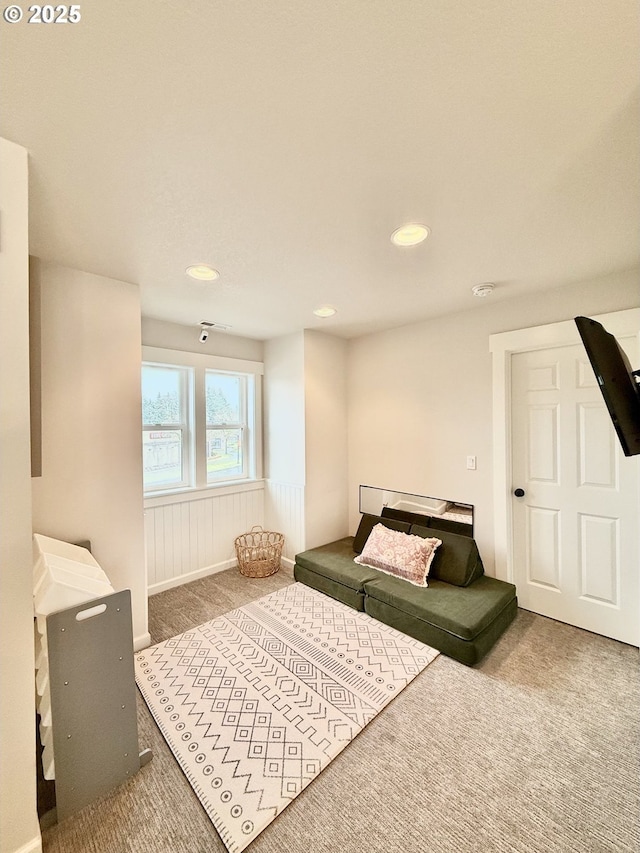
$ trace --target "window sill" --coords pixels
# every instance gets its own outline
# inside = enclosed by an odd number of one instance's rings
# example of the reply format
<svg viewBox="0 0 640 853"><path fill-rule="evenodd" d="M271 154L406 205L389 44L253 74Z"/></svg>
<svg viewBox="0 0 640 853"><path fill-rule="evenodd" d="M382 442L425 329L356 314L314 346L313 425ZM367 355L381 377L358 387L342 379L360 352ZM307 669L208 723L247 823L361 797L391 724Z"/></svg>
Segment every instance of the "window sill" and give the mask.
<svg viewBox="0 0 640 853"><path fill-rule="evenodd" d="M208 485L204 487L182 489L154 494L148 494L144 496L144 507L148 508L194 501L215 497L251 491L263 491L265 483L264 478L255 480L231 481Z"/></svg>

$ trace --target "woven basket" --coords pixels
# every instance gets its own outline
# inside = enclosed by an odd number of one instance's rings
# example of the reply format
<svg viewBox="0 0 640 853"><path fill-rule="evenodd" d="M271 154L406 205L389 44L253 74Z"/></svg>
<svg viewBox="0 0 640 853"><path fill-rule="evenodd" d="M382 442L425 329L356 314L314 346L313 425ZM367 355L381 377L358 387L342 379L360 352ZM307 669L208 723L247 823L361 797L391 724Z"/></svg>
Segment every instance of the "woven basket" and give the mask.
<svg viewBox="0 0 640 853"><path fill-rule="evenodd" d="M257 578L266 577L275 573L279 570L282 551L284 543L284 535L276 532L265 531L260 525L255 525L249 532L238 536L235 540L235 550L240 573L248 577Z"/></svg>

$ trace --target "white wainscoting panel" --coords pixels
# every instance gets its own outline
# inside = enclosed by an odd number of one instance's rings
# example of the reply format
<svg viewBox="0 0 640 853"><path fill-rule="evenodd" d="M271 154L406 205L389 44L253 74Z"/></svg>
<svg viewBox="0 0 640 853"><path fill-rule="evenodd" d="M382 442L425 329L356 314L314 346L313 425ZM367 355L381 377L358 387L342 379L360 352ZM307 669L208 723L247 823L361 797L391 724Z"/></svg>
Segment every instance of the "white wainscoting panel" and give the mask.
<svg viewBox="0 0 640 853"><path fill-rule="evenodd" d="M265 495L265 518L268 529L283 533L285 537L285 543L283 551L283 559L292 565L295 554L305 549L305 518L304 505L305 491L304 486L277 482L267 479Z"/></svg>
<svg viewBox="0 0 640 853"><path fill-rule="evenodd" d="M237 536L248 531L255 525L264 525L264 481L260 482L222 489L185 493L150 499L145 502L145 530L148 585L150 595L236 565L234 541Z"/></svg>

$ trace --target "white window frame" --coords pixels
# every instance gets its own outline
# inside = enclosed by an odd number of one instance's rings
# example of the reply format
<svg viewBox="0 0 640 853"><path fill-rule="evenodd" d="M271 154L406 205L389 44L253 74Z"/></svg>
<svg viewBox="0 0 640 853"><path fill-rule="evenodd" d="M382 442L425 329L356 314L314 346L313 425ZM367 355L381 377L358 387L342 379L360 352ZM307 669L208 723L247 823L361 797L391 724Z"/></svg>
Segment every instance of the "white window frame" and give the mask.
<svg viewBox="0 0 640 853"><path fill-rule="evenodd" d="M142 360L144 364L173 367L186 367L192 371L189 436L192 453L190 457L190 480L184 486L145 490L145 499L186 492L208 491L262 480L262 380L264 365L260 362L154 347L142 346ZM205 378L207 370L246 377L246 389L245 446L243 455L245 462L243 474L208 481L206 450L206 415Z"/></svg>
<svg viewBox="0 0 640 853"><path fill-rule="evenodd" d="M179 384L180 392L180 412L183 419L177 423L161 423L150 425L143 422L142 429L143 433L161 430L166 431L179 431L181 435L181 482L169 484L163 483L150 487L145 487L145 494L153 494L190 487L193 482L193 439L192 434L193 412L193 371L188 367L181 365L147 361L142 362L142 367L176 370L182 377Z"/></svg>
<svg viewBox="0 0 640 853"><path fill-rule="evenodd" d="M246 480L250 469L251 453L250 447L252 435L248 422L249 396L252 390L251 385L251 378L245 373L216 370L207 367L205 371L205 394L207 374L224 375L235 377L240 380L241 392L239 420L233 423L215 424L205 423L205 443L206 441L206 432L210 430L239 430L241 434L242 472L226 477L218 477L210 478L207 470L207 481L209 485L221 482L228 482L238 480Z"/></svg>

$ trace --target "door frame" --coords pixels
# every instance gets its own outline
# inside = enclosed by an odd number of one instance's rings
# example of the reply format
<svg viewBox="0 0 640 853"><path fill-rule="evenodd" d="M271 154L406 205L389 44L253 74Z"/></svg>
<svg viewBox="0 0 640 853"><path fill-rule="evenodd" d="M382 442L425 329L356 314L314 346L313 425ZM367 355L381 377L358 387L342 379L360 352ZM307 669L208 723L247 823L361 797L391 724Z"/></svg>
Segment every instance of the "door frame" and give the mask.
<svg viewBox="0 0 640 853"><path fill-rule="evenodd" d="M566 321L489 335L489 347L492 357L493 437L493 489L495 566L496 578L514 583L512 520L512 470L511 401L512 357L517 353L580 344L581 340L573 319ZM617 338L635 335L640 346L640 307L592 316ZM629 457L629 464L640 464L640 457ZM639 365L632 365L633 369L640 369Z"/></svg>

